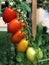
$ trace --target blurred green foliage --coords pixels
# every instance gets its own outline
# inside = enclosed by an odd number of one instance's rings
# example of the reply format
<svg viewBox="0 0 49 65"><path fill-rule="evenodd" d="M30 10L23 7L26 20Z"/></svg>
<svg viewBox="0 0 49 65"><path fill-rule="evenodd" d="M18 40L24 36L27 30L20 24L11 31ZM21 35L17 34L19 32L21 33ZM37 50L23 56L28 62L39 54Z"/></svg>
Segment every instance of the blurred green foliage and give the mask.
<svg viewBox="0 0 49 65"><path fill-rule="evenodd" d="M0 65L14 65L15 62L14 61L15 53L14 46L10 41L10 35L6 32L0 32Z"/></svg>

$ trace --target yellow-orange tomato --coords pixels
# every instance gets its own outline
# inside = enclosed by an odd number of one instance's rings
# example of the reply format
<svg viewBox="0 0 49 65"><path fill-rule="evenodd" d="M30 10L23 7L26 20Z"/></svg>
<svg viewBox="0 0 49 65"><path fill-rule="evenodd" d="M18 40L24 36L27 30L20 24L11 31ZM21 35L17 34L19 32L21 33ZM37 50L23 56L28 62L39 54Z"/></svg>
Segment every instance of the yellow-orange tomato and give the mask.
<svg viewBox="0 0 49 65"><path fill-rule="evenodd" d="M28 40L22 39L17 45L16 50L17 48L17 51L25 52L28 46L29 42Z"/></svg>

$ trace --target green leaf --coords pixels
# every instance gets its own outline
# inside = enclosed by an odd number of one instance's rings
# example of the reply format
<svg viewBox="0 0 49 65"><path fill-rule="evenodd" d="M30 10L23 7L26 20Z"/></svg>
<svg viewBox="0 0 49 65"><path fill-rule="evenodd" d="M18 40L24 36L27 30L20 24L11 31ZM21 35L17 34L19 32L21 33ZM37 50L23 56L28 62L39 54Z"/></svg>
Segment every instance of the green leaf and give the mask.
<svg viewBox="0 0 49 65"><path fill-rule="evenodd" d="M24 9L25 10L29 12L31 12L31 10L29 6L26 2L21 2L21 5Z"/></svg>
<svg viewBox="0 0 49 65"><path fill-rule="evenodd" d="M0 15L1 17L2 13L0 10Z"/></svg>
<svg viewBox="0 0 49 65"><path fill-rule="evenodd" d="M20 52L17 52L17 54L16 58L17 62L22 62L24 57L24 53Z"/></svg>
<svg viewBox="0 0 49 65"><path fill-rule="evenodd" d="M40 37L38 41L38 44L39 46L42 45L42 37Z"/></svg>
<svg viewBox="0 0 49 65"><path fill-rule="evenodd" d="M42 34L42 31L43 27L41 23L38 25L38 31L37 32L38 34Z"/></svg>

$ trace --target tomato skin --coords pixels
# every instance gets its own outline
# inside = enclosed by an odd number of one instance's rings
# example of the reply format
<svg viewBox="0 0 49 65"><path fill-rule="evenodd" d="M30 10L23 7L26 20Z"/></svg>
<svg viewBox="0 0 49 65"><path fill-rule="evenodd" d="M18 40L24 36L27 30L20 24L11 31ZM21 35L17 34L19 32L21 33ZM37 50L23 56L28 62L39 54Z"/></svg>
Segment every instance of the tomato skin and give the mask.
<svg viewBox="0 0 49 65"><path fill-rule="evenodd" d="M2 15L2 17L5 23L9 23L12 19L17 18L18 14L17 12L13 10L9 7L6 7Z"/></svg>
<svg viewBox="0 0 49 65"><path fill-rule="evenodd" d="M19 30L11 36L11 41L14 43L19 42L24 36L23 32L20 30Z"/></svg>
<svg viewBox="0 0 49 65"><path fill-rule="evenodd" d="M16 50L21 52L25 52L29 44L29 41L25 39L22 39L17 45Z"/></svg>
<svg viewBox="0 0 49 65"><path fill-rule="evenodd" d="M8 33L9 32L14 33L23 27L21 23L21 21L20 23L17 19L13 19L7 26Z"/></svg>

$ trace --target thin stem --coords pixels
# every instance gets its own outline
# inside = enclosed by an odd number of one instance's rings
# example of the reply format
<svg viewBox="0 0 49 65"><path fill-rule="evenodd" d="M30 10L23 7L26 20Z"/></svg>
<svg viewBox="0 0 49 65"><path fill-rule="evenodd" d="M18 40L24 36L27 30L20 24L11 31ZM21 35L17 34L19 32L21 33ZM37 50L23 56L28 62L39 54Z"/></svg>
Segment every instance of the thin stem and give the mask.
<svg viewBox="0 0 49 65"><path fill-rule="evenodd" d="M48 59L39 60L38 62L42 62L49 61L49 57Z"/></svg>
<svg viewBox="0 0 49 65"><path fill-rule="evenodd" d="M48 59L39 60L35 63L46 62L44 61L49 61L49 57Z"/></svg>

